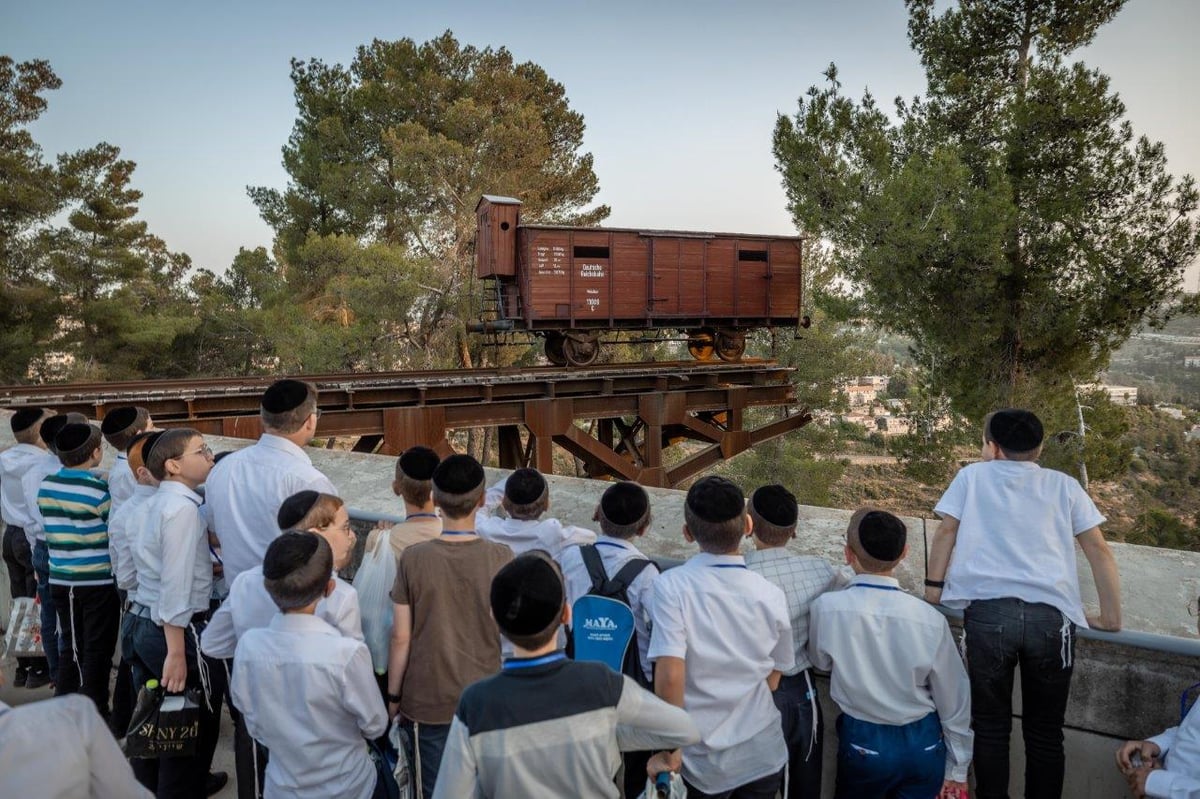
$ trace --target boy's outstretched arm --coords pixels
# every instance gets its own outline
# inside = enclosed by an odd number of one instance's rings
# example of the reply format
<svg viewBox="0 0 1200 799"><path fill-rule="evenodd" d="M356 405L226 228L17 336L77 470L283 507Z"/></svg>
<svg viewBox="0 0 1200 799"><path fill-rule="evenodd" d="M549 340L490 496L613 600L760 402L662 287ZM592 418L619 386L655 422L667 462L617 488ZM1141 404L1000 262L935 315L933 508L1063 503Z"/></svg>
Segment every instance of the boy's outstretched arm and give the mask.
<svg viewBox="0 0 1200 799"><path fill-rule="evenodd" d="M944 581L955 545L959 526L959 520L952 516L943 516L935 533L929 551L926 567L926 578L935 581ZM925 600L936 605L941 600L942 588L925 587Z"/></svg>
<svg viewBox="0 0 1200 799"><path fill-rule="evenodd" d="M685 710L670 703L641 688L630 677L624 677L622 693L617 708L617 734L618 748L623 751L653 750L667 748L671 749L695 743L700 739L699 731Z"/></svg>
<svg viewBox="0 0 1200 799"><path fill-rule="evenodd" d="M1100 607L1099 617L1087 619L1091 628L1115 632L1121 629L1122 620L1120 602L1120 580L1118 568L1110 547L1098 527L1092 527L1076 537L1089 563L1097 590Z"/></svg>

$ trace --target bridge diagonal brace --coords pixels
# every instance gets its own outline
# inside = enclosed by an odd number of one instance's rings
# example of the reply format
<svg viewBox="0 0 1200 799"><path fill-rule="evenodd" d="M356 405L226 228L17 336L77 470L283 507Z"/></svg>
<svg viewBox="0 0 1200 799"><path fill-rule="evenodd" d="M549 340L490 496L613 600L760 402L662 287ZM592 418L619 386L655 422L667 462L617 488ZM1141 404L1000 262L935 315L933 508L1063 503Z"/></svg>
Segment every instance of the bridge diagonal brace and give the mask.
<svg viewBox="0 0 1200 799"><path fill-rule="evenodd" d="M641 468L630 460L611 449L573 424L564 434L554 436L554 442L572 455L585 462L593 473L604 472L614 474L628 480L636 480Z"/></svg>
<svg viewBox="0 0 1200 799"><path fill-rule="evenodd" d="M754 445L778 437L812 422L812 415L807 410L761 426L750 431L730 431L721 441L690 456L667 471L667 485L674 487L716 464L744 451Z"/></svg>

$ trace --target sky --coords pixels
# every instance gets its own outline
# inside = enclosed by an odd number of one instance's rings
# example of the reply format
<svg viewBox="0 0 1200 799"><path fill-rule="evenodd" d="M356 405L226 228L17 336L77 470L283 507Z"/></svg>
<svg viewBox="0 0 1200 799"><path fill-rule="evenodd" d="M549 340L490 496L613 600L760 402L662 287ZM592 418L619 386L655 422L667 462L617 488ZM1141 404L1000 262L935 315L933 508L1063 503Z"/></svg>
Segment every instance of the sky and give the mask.
<svg viewBox="0 0 1200 799"><path fill-rule="evenodd" d="M193 4L156 0L0 0L0 52L18 60L47 59L64 84L31 130L48 157L108 141L138 164L133 183L142 192L141 215L171 249L188 253L196 266L224 272L240 247L270 246L272 235L246 194L246 185L286 186L280 153L296 118L288 65L291 57L349 64L357 47L375 38L425 41L450 29L462 44L508 48L518 60L535 62L565 86L571 107L586 118L585 151L592 153L601 190L595 201L612 206L611 226L786 234L795 232L771 152L771 137L777 114L795 114L798 99L832 61L837 64L844 92L856 97L867 87L883 103L923 92L923 73L907 42L903 0L649 0L488 2L383 0L207 0ZM1110 75L1136 132L1164 143L1172 172L1200 175L1200 105L1194 101L1194 80L1200 73L1200 3L1189 0L1132 0L1079 57Z"/></svg>

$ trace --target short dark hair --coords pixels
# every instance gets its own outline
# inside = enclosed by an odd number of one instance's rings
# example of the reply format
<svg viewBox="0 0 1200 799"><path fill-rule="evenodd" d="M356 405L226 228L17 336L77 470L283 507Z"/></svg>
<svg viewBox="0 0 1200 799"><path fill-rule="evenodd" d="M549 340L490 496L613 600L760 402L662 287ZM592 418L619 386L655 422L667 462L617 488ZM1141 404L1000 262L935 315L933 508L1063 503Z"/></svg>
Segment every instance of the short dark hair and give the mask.
<svg viewBox="0 0 1200 799"><path fill-rule="evenodd" d="M143 456L146 467L156 479L161 481L167 478L166 461L180 458L186 451L188 443L194 438L202 436L200 432L192 428L173 428L163 432L151 446L149 452L143 451Z"/></svg>
<svg viewBox="0 0 1200 799"><path fill-rule="evenodd" d="M535 549L519 555L499 570L493 580L490 592L490 603L493 615L502 634L517 647L528 650L538 649L548 643L557 635L566 601L565 584L561 568L546 551Z"/></svg>
<svg viewBox="0 0 1200 799"><path fill-rule="evenodd" d="M263 564L264 586L271 597L282 612L306 607L322 598L333 571L333 557L331 548L324 538L314 533L298 530L288 530L273 540L267 549Z"/></svg>
<svg viewBox="0 0 1200 799"><path fill-rule="evenodd" d="M432 477L432 497L435 505L442 509L444 516L450 519L462 519L471 515L477 508L485 490L485 474L483 468L476 459L468 455L455 454L448 457L440 462Z"/></svg>
<svg viewBox="0 0 1200 799"><path fill-rule="evenodd" d="M425 446L415 446L409 448L399 456L396 463L393 489L406 503L417 506L423 506L430 501L432 489L432 476L441 460L436 452Z"/></svg>
<svg viewBox="0 0 1200 799"><path fill-rule="evenodd" d="M316 387L306 381L282 380L272 385L264 394L263 404L260 408L260 418L263 426L269 430L287 435L298 431L317 410L318 394ZM286 410L268 410L268 407L282 409Z"/></svg>
<svg viewBox="0 0 1200 799"><path fill-rule="evenodd" d="M746 532L746 511L744 495L732 481L718 476L709 476L697 482L690 487L685 500L684 517L688 530L703 551L714 553L727 553L737 549Z"/></svg>
<svg viewBox="0 0 1200 799"><path fill-rule="evenodd" d="M285 499L277 513L277 521L281 530L293 529L310 530L324 528L331 524L336 514L344 505L344 500L335 495L310 490L299 492Z"/></svg>
<svg viewBox="0 0 1200 799"><path fill-rule="evenodd" d="M58 433L68 424L83 424L88 423L87 416L77 412L69 412L65 414L55 414L43 419L39 431L39 435L50 451L56 454L55 439Z"/></svg>
<svg viewBox="0 0 1200 799"><path fill-rule="evenodd" d="M67 468L72 468L86 463L101 446L102 436L100 429L95 425L88 423L73 423L64 427L56 438L57 454L62 465ZM72 439L68 449L61 444L66 436Z"/></svg>
<svg viewBox="0 0 1200 799"><path fill-rule="evenodd" d="M47 419L54 415L53 411L47 408L34 407L18 409L11 419L11 426L15 440L19 443L36 445L40 438L40 431L42 423Z"/></svg>
<svg viewBox="0 0 1200 799"><path fill-rule="evenodd" d="M1037 460L1044 437L1044 430L1041 421L1033 412L1022 409L1006 408L989 413L984 420L984 440L997 444L1006 459L1020 461Z"/></svg>
<svg viewBox="0 0 1200 799"><path fill-rule="evenodd" d="M775 547L784 545L794 537L798 521L798 504L793 494L780 484L761 486L751 496L747 507L753 523L753 535L767 545Z"/></svg>
<svg viewBox="0 0 1200 799"><path fill-rule="evenodd" d="M862 567L869 572L879 572L891 570L902 559L907 542L907 526L896 516L886 511L868 507L857 510L852 516L847 529L847 544L854 553Z"/></svg>
<svg viewBox="0 0 1200 799"><path fill-rule="evenodd" d="M652 519L649 497L644 487L631 481L619 481L608 487L602 495L592 519L599 523L602 532L607 536L623 539L631 539L648 527Z"/></svg>
<svg viewBox="0 0 1200 799"><path fill-rule="evenodd" d="M147 408L140 406L122 406L108 411L102 420L101 429L107 442L116 449L122 452L126 451L134 438L146 429L151 417Z"/></svg>

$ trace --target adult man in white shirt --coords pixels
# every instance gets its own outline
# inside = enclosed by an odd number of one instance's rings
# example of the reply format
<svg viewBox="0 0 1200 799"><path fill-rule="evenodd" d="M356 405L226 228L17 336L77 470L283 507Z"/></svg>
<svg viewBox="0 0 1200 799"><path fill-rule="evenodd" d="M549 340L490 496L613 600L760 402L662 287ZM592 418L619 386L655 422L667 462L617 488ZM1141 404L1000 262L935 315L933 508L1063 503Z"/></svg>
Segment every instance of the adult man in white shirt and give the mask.
<svg viewBox="0 0 1200 799"><path fill-rule="evenodd" d="M315 435L319 415L316 389L307 382L285 379L274 383L263 394L261 405L263 434L255 444L225 457L214 467L204 488L215 533L220 540L225 580L231 584L238 574L261 564L266 548L279 532L275 517L284 499L303 490L310 490L337 495L337 491L328 478L315 468L303 449Z"/></svg>
<svg viewBox="0 0 1200 799"><path fill-rule="evenodd" d="M926 600L964 609L964 629L975 736L974 767L980 799L1007 797L1014 671L1021 664L1027 796L1056 798L1061 796L1065 766L1062 730L1072 675L1076 626L1116 631L1121 625L1119 576L1114 558L1098 526L1105 520L1078 482L1064 473L1037 466L1044 434L1039 418L1025 409L1003 409L990 414L984 421L982 461L960 469L934 510L942 519L929 550ZM1098 590L1100 616L1086 619L1079 594L1075 549L1076 541L1087 557Z"/></svg>
<svg viewBox="0 0 1200 799"><path fill-rule="evenodd" d="M135 406L121 406L109 410L101 421L101 431L105 439L116 452L115 462L108 474L109 491L111 500L111 513L115 513L121 505L131 498L137 485L137 479L127 460L127 449L136 436L151 429L154 425L149 412L145 407Z"/></svg>
<svg viewBox="0 0 1200 799"><path fill-rule="evenodd" d="M489 488L485 494L484 505L476 514L475 527L477 535L488 540L507 545L516 556L533 549L541 549L554 558L567 546L595 543L596 535L593 531L571 525L565 525L556 518L541 518L549 509L550 503L548 483L540 472L531 468L523 468L515 471ZM502 506L509 518L503 518L493 514L497 506Z"/></svg>

